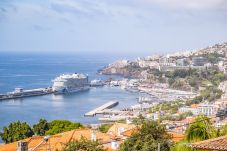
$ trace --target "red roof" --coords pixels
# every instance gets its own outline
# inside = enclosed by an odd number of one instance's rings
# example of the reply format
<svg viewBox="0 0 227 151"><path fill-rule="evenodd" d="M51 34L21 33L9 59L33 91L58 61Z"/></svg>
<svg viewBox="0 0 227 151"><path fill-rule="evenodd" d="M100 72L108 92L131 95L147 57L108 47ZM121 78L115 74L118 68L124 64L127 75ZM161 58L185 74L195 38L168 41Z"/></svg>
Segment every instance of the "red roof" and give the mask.
<svg viewBox="0 0 227 151"><path fill-rule="evenodd" d="M203 141L198 142L190 144L190 147L197 149L202 149L219 151L227 151L227 135L224 136L212 139L210 139Z"/></svg>

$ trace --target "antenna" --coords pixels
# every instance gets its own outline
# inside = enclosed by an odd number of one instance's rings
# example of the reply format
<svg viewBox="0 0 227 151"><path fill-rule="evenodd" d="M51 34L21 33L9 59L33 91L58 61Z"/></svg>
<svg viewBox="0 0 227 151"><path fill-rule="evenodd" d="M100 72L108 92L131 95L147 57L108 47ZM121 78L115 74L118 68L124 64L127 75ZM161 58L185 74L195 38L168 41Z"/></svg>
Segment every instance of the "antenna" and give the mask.
<svg viewBox="0 0 227 151"><path fill-rule="evenodd" d="M38 151L39 149L40 146L41 148L41 145L45 144L46 146L46 151L51 151L50 142L49 140L51 136L47 135L49 136L44 136L43 141L42 141L36 146L32 149L30 150L33 151Z"/></svg>

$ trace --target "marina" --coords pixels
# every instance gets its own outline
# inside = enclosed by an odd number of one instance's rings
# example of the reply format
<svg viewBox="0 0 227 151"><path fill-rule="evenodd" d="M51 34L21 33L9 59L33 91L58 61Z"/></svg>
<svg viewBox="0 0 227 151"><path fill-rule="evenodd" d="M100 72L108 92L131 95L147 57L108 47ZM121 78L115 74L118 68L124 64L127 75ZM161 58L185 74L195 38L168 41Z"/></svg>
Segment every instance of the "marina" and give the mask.
<svg viewBox="0 0 227 151"><path fill-rule="evenodd" d="M100 87L105 85L105 82L101 80L93 80L90 82L90 86L93 87Z"/></svg>
<svg viewBox="0 0 227 151"><path fill-rule="evenodd" d="M114 110L104 111L102 112L103 116L98 118L99 121L102 122L116 122L120 120L124 120L131 119L138 117L142 110L138 110L128 109L126 110Z"/></svg>
<svg viewBox="0 0 227 151"><path fill-rule="evenodd" d="M29 124L33 124L37 122L42 117L49 121L57 119L65 119L86 124L90 124L99 123L98 118L103 111L105 115L106 114L111 114L112 116L111 110L117 111L113 113L116 114L124 113L121 111L118 113L118 109L126 108L136 103L137 94L132 94L119 88L111 87L103 86L105 87L92 88L88 91L82 91L77 93L62 95L56 95L52 94L39 96L35 97L27 97L21 98L17 100L10 99L5 101L0 101L1 110L0 111L0 120L1 118L0 129L7 125L11 122L16 121L18 118L24 121L28 121ZM108 100L116 100L120 103L117 106L111 109L105 109L101 112L97 112L96 116L83 116L88 112L108 102ZM40 116L35 116L38 114ZM6 116L9 118L4 118Z"/></svg>
<svg viewBox="0 0 227 151"><path fill-rule="evenodd" d="M108 102L101 106L97 108L96 108L93 110L89 112L85 113L85 116L94 116L98 113L99 113L105 109L108 109L118 105L120 103L117 101L111 101L109 102Z"/></svg>

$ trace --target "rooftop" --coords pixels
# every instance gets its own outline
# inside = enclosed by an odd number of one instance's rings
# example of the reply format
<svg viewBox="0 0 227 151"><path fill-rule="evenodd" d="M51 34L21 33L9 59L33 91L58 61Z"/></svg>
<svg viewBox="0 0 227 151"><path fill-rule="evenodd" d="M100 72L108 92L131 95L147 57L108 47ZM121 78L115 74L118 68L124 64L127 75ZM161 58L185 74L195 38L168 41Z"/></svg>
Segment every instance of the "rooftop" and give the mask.
<svg viewBox="0 0 227 151"><path fill-rule="evenodd" d="M93 139L91 138L92 130L90 129L77 129L70 131L61 133L51 136L50 137L48 141L44 141L44 136L35 136L22 140L22 142L28 142L28 149L33 149L39 146L37 149L40 150L46 150L46 147L49 146L50 150L60 150L64 148L66 143L67 143L73 140L77 140L83 137L87 138L89 140ZM96 137L98 141L102 144L107 144L111 142L111 137L108 135L104 133L98 132L96 132ZM17 150L17 142L13 142L13 143L6 144L4 145L0 145L0 151L10 151ZM40 146L38 145L41 144Z"/></svg>
<svg viewBox="0 0 227 151"><path fill-rule="evenodd" d="M197 149L211 150L214 151L212 150L219 151L227 151L227 135L224 136L212 139L207 140L194 143L190 144L190 147Z"/></svg>
<svg viewBox="0 0 227 151"><path fill-rule="evenodd" d="M185 135L179 133L173 132L169 132L167 133L171 136L171 140L175 142L178 142L184 139L185 137ZM122 133L120 133L124 136L129 137L133 135L133 134L138 132L138 128L135 128L128 130Z"/></svg>

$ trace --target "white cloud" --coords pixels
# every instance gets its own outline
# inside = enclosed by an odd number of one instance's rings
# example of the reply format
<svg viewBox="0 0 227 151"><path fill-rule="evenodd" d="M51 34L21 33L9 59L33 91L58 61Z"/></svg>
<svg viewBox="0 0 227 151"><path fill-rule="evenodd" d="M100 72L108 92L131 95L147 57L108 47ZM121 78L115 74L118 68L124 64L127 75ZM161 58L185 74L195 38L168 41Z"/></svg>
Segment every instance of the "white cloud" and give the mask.
<svg viewBox="0 0 227 151"><path fill-rule="evenodd" d="M59 0L51 0L51 4L52 8L53 9L58 12L65 13L72 13L76 15L80 14L90 16L94 16L92 17L98 16L96 17L105 16L111 17L118 16L122 16L120 15L126 16L133 17L137 15L138 14L142 13L141 10L136 9L131 7L129 1L129 5L122 5L120 2L120 5L117 1L116 3L111 2L111 3L107 1L95 0L90 1L86 0L77 0L79 1L71 0L63 0L65 1Z"/></svg>
<svg viewBox="0 0 227 151"><path fill-rule="evenodd" d="M147 4L156 4L160 6L163 6L168 8L179 9L197 10L214 10L218 11L219 10L224 11L222 10L227 11L227 1L225 0L141 0Z"/></svg>
<svg viewBox="0 0 227 151"><path fill-rule="evenodd" d="M4 14L8 14L9 19L13 17L21 19L21 18L32 19L36 17L39 18L47 18L64 20L69 22L74 20L76 17L82 19L100 18L105 17L109 18L114 19L125 17L136 19L145 19L150 20L156 16L160 16L159 11L155 11L160 8L170 10L168 9L181 10L187 10L187 12L204 11L227 11L227 0L124 0L124 2L117 0L81 0L49 0L42 3L37 3L25 1L16 1L8 2L18 11L14 11L9 7L4 8L2 5L0 12L4 10Z"/></svg>

